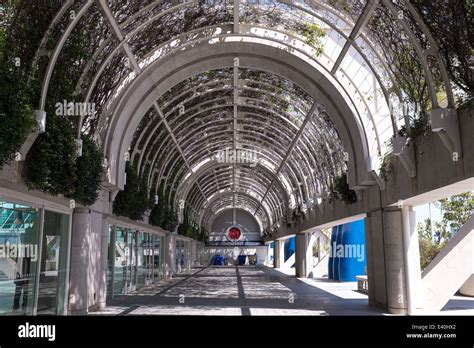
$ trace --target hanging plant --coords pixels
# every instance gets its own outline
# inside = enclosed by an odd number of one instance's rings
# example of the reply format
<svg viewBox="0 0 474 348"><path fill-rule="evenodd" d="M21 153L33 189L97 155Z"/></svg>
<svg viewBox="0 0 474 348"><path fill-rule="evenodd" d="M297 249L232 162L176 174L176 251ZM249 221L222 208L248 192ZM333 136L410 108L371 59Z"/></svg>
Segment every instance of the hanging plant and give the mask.
<svg viewBox="0 0 474 348"><path fill-rule="evenodd" d="M36 189L50 194L54 196L61 194L68 197L73 196L75 191L76 174L76 148L74 131L70 123L67 119L52 114L48 116L45 133L40 134L26 157L25 182L30 189Z"/></svg>
<svg viewBox="0 0 474 348"><path fill-rule="evenodd" d="M177 214L166 204L163 192L163 188L160 187L158 195L158 203L154 204L149 216L149 222L151 225L160 227L168 231L174 231L178 223Z"/></svg>
<svg viewBox="0 0 474 348"><path fill-rule="evenodd" d="M355 191L350 189L349 190L349 186L347 182L347 175L348 174L344 173L343 174L335 179L334 186L334 190L336 198L343 201L346 204L352 204L356 202L357 202L357 196Z"/></svg>
<svg viewBox="0 0 474 348"><path fill-rule="evenodd" d="M27 57L22 54L22 44L16 36L17 32L13 30L13 24L22 20L23 17L13 1L2 2L0 9L0 118L0 168L7 162L12 160L16 152L19 151L27 136L33 129L35 125L34 115L31 100L31 95L26 83L28 74L28 62Z"/></svg>
<svg viewBox="0 0 474 348"><path fill-rule="evenodd" d="M89 136L85 136L83 139L83 145L82 156L76 159L76 181L74 187L74 192L70 197L85 205L92 205L97 199L98 195L98 191L101 185L101 178L103 170L102 162L103 158L102 152Z"/></svg>
<svg viewBox="0 0 474 348"><path fill-rule="evenodd" d="M113 205L113 213L120 216L124 216L136 221L143 219L145 212L148 207L148 201L149 197L147 184L145 179L139 177L129 161L126 165L126 184L124 190L118 193Z"/></svg>

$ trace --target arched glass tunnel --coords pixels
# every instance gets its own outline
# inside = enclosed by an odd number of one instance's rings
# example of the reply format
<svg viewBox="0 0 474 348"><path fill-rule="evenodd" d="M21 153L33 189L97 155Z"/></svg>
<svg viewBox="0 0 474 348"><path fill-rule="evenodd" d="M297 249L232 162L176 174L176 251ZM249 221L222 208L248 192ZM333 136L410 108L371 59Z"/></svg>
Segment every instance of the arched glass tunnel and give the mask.
<svg viewBox="0 0 474 348"><path fill-rule="evenodd" d="M153 314L174 314L169 298L208 296L231 314L266 314L272 306L282 306L276 314L414 314L421 309L440 311L459 289L472 293L472 268L446 275L450 258L465 261L472 230L472 208L456 226L456 235L421 273L417 222L413 207L474 190L472 99L472 2L442 2L375 0L31 0L0 4L1 91L0 96L0 242L36 245L40 261L0 258L0 314L12 312L26 314L81 314L121 306L117 299L129 294L136 301L151 288L162 301ZM354 274L335 269L331 237L337 245L355 244L363 263L351 266ZM333 281L341 273L358 292L346 302L351 308L344 313L341 294ZM313 293L309 306L289 307L286 298L295 293ZM331 230L353 232L352 237L331 236ZM148 314L144 305L125 313ZM220 295L229 297L231 306L221 302ZM263 301L262 307L252 301L254 295ZM441 285L440 277L454 277Z"/></svg>

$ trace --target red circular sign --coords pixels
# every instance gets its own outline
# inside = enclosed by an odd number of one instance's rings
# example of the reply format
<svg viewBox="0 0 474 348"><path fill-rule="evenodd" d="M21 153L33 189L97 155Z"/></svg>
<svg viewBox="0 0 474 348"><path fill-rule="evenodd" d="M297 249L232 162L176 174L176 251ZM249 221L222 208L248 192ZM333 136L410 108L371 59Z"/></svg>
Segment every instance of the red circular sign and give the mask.
<svg viewBox="0 0 474 348"><path fill-rule="evenodd" d="M231 227L228 231L227 234L227 238L233 241L239 240L241 236L241 232L239 228L235 227Z"/></svg>

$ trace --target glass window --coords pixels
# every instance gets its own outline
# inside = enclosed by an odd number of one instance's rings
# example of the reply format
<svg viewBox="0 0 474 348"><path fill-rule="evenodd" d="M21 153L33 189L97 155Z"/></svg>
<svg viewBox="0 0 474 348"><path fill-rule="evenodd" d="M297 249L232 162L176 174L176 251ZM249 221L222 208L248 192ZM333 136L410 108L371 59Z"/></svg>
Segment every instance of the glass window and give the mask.
<svg viewBox="0 0 474 348"><path fill-rule="evenodd" d="M162 274L162 237L158 236L159 235L154 235L153 256L153 263L154 281L155 283L161 280L163 275Z"/></svg>
<svg viewBox="0 0 474 348"><path fill-rule="evenodd" d="M128 258L127 259L127 292L136 290L137 274L137 231L132 231L127 229L127 247L128 245L127 254Z"/></svg>
<svg viewBox="0 0 474 348"><path fill-rule="evenodd" d="M147 269L146 255L148 246L147 247L148 241L148 234L141 232L137 232L137 241L138 239L137 248L137 284L136 288L139 289L145 285Z"/></svg>
<svg viewBox="0 0 474 348"><path fill-rule="evenodd" d="M129 250L127 240L127 231L123 228L116 226L115 229L115 243L114 252L115 256L114 260L113 281L113 296L125 294L125 290L127 275L127 267Z"/></svg>
<svg viewBox="0 0 474 348"><path fill-rule="evenodd" d="M115 256L115 227L109 224L108 239L107 272L107 287L106 300L113 298L114 291L113 293L114 285L114 278Z"/></svg>
<svg viewBox="0 0 474 348"><path fill-rule="evenodd" d="M154 235L146 233L145 234L144 256L146 272L145 279L145 284L148 285L153 283L153 269L154 265L153 260L154 255L153 252L153 247Z"/></svg>
<svg viewBox="0 0 474 348"><path fill-rule="evenodd" d="M41 256L41 266L38 295L38 304L37 313L42 314L59 315L63 313L64 305L64 296L66 284L69 231L69 215L45 210L44 217L44 221Z"/></svg>
<svg viewBox="0 0 474 348"><path fill-rule="evenodd" d="M33 314L34 292L36 277L37 260L39 256L38 247L38 242L40 231L40 215L38 209L28 206L0 201L0 314L25 314L29 315Z"/></svg>

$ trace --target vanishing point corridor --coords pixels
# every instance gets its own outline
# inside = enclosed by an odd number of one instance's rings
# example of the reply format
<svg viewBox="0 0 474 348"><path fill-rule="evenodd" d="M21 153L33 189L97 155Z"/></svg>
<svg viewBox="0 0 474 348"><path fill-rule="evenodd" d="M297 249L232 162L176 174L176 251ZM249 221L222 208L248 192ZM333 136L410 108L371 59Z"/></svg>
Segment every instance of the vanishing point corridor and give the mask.
<svg viewBox="0 0 474 348"><path fill-rule="evenodd" d="M245 315L381 315L383 311L375 307L367 307L367 296L356 292L357 287L355 283L337 283L312 279L301 280L273 269L265 267L253 266L242 266L212 267L195 268L190 271L180 274L168 281L146 287L137 292L122 296L110 301L105 309L90 314L129 315L230 315L234 316Z"/></svg>

